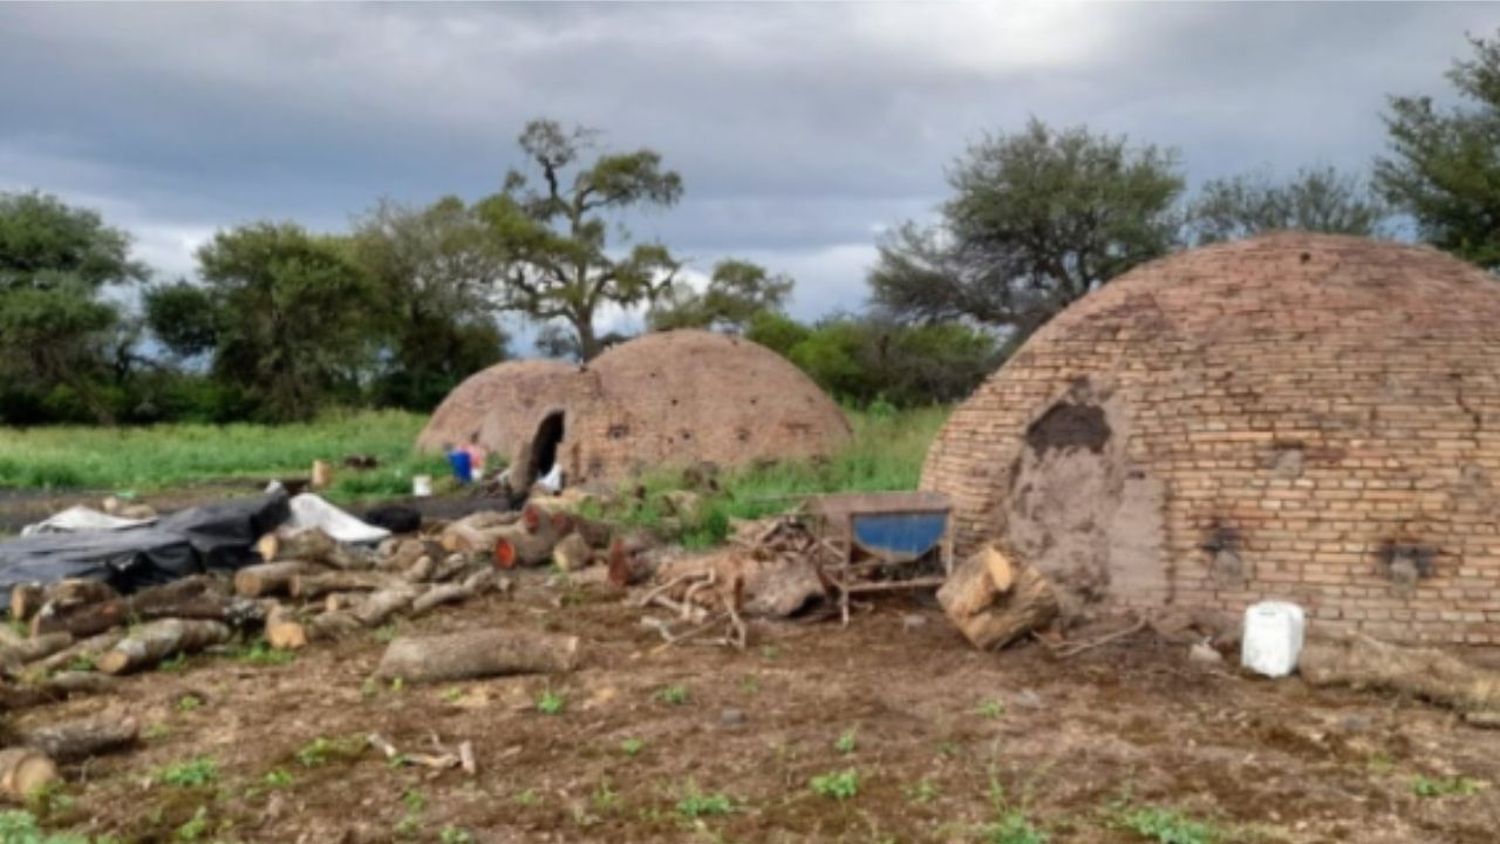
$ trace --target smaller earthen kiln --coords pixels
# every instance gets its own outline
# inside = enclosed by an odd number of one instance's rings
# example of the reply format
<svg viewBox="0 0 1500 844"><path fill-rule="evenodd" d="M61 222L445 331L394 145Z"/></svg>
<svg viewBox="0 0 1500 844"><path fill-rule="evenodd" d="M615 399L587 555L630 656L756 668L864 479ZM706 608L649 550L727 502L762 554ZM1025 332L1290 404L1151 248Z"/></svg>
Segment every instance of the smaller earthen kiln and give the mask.
<svg viewBox="0 0 1500 844"><path fill-rule="evenodd" d="M708 463L728 468L764 460L787 460L829 455L849 438L850 426L839 408L803 373L776 353L747 340L704 331L681 330L648 334L612 348L583 367L548 361L507 362L484 370L459 385L438 408L417 441L419 450L434 451L446 443L465 443L477 435L481 445L509 457L513 480L525 486L559 461L571 482L617 481L648 469Z"/></svg>

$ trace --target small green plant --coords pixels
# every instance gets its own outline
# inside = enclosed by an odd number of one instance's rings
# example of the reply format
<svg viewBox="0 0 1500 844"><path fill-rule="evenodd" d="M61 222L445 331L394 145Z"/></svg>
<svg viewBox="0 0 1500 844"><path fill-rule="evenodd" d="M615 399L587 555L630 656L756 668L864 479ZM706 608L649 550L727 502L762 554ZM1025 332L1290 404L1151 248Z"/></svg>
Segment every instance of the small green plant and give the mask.
<svg viewBox="0 0 1500 844"><path fill-rule="evenodd" d="M989 824L984 830L984 840L989 844L1047 844L1049 837L1046 833L1039 829L1018 809L1011 809L1004 812L995 823Z"/></svg>
<svg viewBox="0 0 1500 844"><path fill-rule="evenodd" d="M166 672L179 673L185 670L188 662L188 656L184 653L179 653L174 656L159 663L158 670Z"/></svg>
<svg viewBox="0 0 1500 844"><path fill-rule="evenodd" d="M444 690L441 694L441 698L448 703L452 703L456 702L462 698L464 694L463 688L458 687L451 687Z"/></svg>
<svg viewBox="0 0 1500 844"><path fill-rule="evenodd" d="M402 802L410 812L421 812L426 808L427 802L425 797L421 792L414 789L410 789L402 794Z"/></svg>
<svg viewBox="0 0 1500 844"><path fill-rule="evenodd" d="M217 763L211 758L204 756L170 765L158 771L154 779L160 784L181 787L205 786L216 781L218 777Z"/></svg>
<svg viewBox="0 0 1500 844"><path fill-rule="evenodd" d="M638 755L644 747L644 743L641 739L635 738L626 738L621 742L620 749L627 757L634 757Z"/></svg>
<svg viewBox="0 0 1500 844"><path fill-rule="evenodd" d="M606 778L597 785L591 797L591 801L595 811L602 813L614 811L620 804L621 800L617 792L613 790L610 781Z"/></svg>
<svg viewBox="0 0 1500 844"><path fill-rule="evenodd" d="M96 670L96 655L85 653L81 653L74 656L67 665L67 670L77 672L86 672Z"/></svg>
<svg viewBox="0 0 1500 844"><path fill-rule="evenodd" d="M298 750L295 755L297 762L304 767L311 768L326 764L336 758L352 758L359 755L365 747L364 739L356 737L334 740L319 736Z"/></svg>
<svg viewBox="0 0 1500 844"><path fill-rule="evenodd" d="M1004 704L992 697L981 702L976 709L976 712L983 717L991 719L997 719L1003 716L1006 710Z"/></svg>
<svg viewBox="0 0 1500 844"><path fill-rule="evenodd" d="M838 739L834 742L834 747L837 752L846 755L853 753L856 749L857 745L856 729L850 728L841 734Z"/></svg>
<svg viewBox="0 0 1500 844"><path fill-rule="evenodd" d="M676 805L676 812L685 819L695 819L700 817L726 815L732 813L735 808L734 799L723 793L704 793L699 791L694 781L688 780L684 787L682 795Z"/></svg>
<svg viewBox="0 0 1500 844"><path fill-rule="evenodd" d="M200 806L191 819L181 825L176 831L176 839L185 842L192 842L201 840L208 831L209 823L207 811L205 807Z"/></svg>
<svg viewBox="0 0 1500 844"><path fill-rule="evenodd" d="M773 661L779 658L780 654L780 649L772 645L763 645L760 649L760 656L767 661Z"/></svg>
<svg viewBox="0 0 1500 844"><path fill-rule="evenodd" d="M164 738L170 735L172 731L170 726L163 722L156 722L146 727L141 734L144 739L149 740L155 740Z"/></svg>
<svg viewBox="0 0 1500 844"><path fill-rule="evenodd" d="M249 643L235 652L234 657L240 662L253 665L267 665L276 666L289 664L295 660L296 656L293 651L273 649L264 637L257 637Z"/></svg>
<svg viewBox="0 0 1500 844"><path fill-rule="evenodd" d="M1217 831L1210 824L1192 819L1177 811L1158 807L1143 807L1123 812L1119 825L1143 839L1161 844L1211 844L1219 838Z"/></svg>
<svg viewBox="0 0 1500 844"><path fill-rule="evenodd" d="M540 712L547 715L559 715L566 709L567 701L563 694L546 688L538 697L536 703L536 709Z"/></svg>
<svg viewBox="0 0 1500 844"><path fill-rule="evenodd" d="M514 799L517 804L526 807L532 807L538 805L540 801L534 789L529 788L516 795Z"/></svg>
<svg viewBox="0 0 1500 844"><path fill-rule="evenodd" d="M906 795L911 802L919 804L927 804L938 797L939 790L931 778L925 776L915 784L907 788Z"/></svg>
<svg viewBox="0 0 1500 844"><path fill-rule="evenodd" d="M388 623L377 628L371 634L372 638L378 643L387 644L393 640L397 634L397 626L393 623Z"/></svg>
<svg viewBox="0 0 1500 844"><path fill-rule="evenodd" d="M474 844L475 839L473 838L472 834L460 828L449 825L443 827L439 833L439 840L440 844Z"/></svg>
<svg viewBox="0 0 1500 844"><path fill-rule="evenodd" d="M748 695L753 695L758 693L760 688L758 681L755 677L746 675L741 681L740 684L741 691Z"/></svg>
<svg viewBox="0 0 1500 844"><path fill-rule="evenodd" d="M184 713L195 711L203 706L204 702L202 697L193 693L189 693L183 695L178 698L175 704L176 711Z"/></svg>
<svg viewBox="0 0 1500 844"><path fill-rule="evenodd" d="M859 772L855 769L851 768L841 771L831 772L815 776L810 780L810 786L813 792L821 796L841 801L847 800L857 796L859 789Z"/></svg>
<svg viewBox="0 0 1500 844"><path fill-rule="evenodd" d="M399 693L403 691L404 687L404 679L401 677L394 677L389 684L389 690L394 693Z"/></svg>
<svg viewBox="0 0 1500 844"><path fill-rule="evenodd" d="M1427 798L1436 798L1454 796L1470 796L1481 790L1483 784L1474 779L1464 776L1440 777L1433 778L1418 774L1412 781L1412 791L1417 796Z"/></svg>
<svg viewBox="0 0 1500 844"><path fill-rule="evenodd" d="M276 789L289 788L294 784L294 776L289 772L280 768L276 768L267 773L263 779L264 784L270 788Z"/></svg>
<svg viewBox="0 0 1500 844"><path fill-rule="evenodd" d="M690 695L688 689L682 685L672 685L659 690L656 696L659 701L671 705L682 705L688 702Z"/></svg>
<svg viewBox="0 0 1500 844"><path fill-rule="evenodd" d="M90 844L85 837L69 834L50 834L42 832L36 819L30 812L17 810L0 811L0 843L7 844ZM103 838L96 844L104 844Z"/></svg>

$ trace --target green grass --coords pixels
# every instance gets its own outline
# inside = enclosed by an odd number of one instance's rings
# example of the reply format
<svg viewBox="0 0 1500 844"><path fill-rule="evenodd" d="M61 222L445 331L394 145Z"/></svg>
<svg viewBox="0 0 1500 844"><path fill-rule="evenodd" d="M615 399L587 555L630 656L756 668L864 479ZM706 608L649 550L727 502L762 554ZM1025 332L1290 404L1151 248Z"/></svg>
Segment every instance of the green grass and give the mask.
<svg viewBox="0 0 1500 844"><path fill-rule="evenodd" d="M408 492L413 473L447 474L442 457L415 457L411 447L426 419L425 415L398 411L348 411L327 414L314 422L276 426L242 423L226 425L184 424L113 428L66 426L0 430L0 487L147 491L197 482L307 475L315 458L335 463L335 484L330 494L344 499ZM343 456L356 453L376 456L380 467L360 474L337 466Z"/></svg>
<svg viewBox="0 0 1500 844"><path fill-rule="evenodd" d="M819 795L840 801L851 799L859 793L859 772L855 769L851 768L841 771L828 773L812 777L809 784L813 792Z"/></svg>
<svg viewBox="0 0 1500 844"><path fill-rule="evenodd" d="M155 779L159 784L186 787L205 786L218 780L218 765L211 757L198 757L194 759L172 764L158 771Z"/></svg>
<svg viewBox="0 0 1500 844"><path fill-rule="evenodd" d="M783 512L804 497L824 493L905 490L916 489L927 450L949 413L948 407L933 407L899 411L847 411L855 433L848 445L828 460L791 462L751 467L725 473L718 478L719 491L704 494L695 522L678 525L677 538L690 548L706 548L722 543L728 534L731 519L752 519ZM667 525L670 509L661 498L663 493L686 486L681 472L668 472L644 477L640 485L646 495L627 499L607 510L586 508L585 514L643 528L661 530Z"/></svg>
<svg viewBox="0 0 1500 844"><path fill-rule="evenodd" d="M1221 832L1208 822L1194 819L1176 810L1157 807L1141 807L1121 813L1119 822L1122 827L1144 840L1164 844L1213 844L1222 838Z"/></svg>

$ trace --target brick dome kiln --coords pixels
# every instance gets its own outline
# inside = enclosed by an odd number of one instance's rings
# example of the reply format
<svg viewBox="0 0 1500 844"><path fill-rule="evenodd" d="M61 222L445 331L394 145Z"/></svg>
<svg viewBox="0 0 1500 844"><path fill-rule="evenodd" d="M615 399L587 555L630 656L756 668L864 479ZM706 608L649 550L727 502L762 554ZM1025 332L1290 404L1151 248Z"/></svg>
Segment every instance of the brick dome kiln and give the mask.
<svg viewBox="0 0 1500 844"><path fill-rule="evenodd" d="M696 330L651 333L611 348L583 367L549 363L547 370L526 371L536 379L517 389L489 388L490 410L478 427L482 444L509 456L513 477L526 484L560 461L571 482L614 481L661 466L709 463L727 467L767 460L787 460L829 455L847 440L851 430L841 410L808 377L778 354L745 339ZM445 438L424 432L418 447L435 448ZM439 424L438 414L470 383L465 381L434 415L429 431ZM509 376L506 363L474 376Z"/></svg>
<svg viewBox="0 0 1500 844"><path fill-rule="evenodd" d="M1273 597L1298 601L1321 628L1356 628L1391 639L1500 642L1500 546L1495 514L1500 468L1500 283L1483 271L1430 249L1353 238L1287 233L1185 252L1138 268L1074 304L1040 330L951 416L926 459L922 485L953 497L960 549L996 537L1050 575L1072 602L1239 610L1251 601Z"/></svg>
<svg viewBox="0 0 1500 844"><path fill-rule="evenodd" d="M579 368L557 360L517 360L499 363L474 374L456 386L436 409L417 439L416 447L421 451L434 452L446 445L465 445L477 434L484 448L508 455L517 443L529 439L535 429L538 406L555 404L566 388L565 383Z"/></svg>

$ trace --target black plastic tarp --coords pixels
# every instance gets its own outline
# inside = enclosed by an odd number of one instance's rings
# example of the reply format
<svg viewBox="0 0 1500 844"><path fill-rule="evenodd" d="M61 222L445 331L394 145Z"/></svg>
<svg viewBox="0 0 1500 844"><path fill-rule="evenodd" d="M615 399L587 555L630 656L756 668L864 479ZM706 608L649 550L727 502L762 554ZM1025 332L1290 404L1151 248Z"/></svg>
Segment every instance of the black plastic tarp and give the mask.
<svg viewBox="0 0 1500 844"><path fill-rule="evenodd" d="M122 529L34 535L0 543L0 592L7 596L14 585L31 582L48 583L67 578L103 580L122 593L209 570L235 569L260 559L253 546L260 537L285 522L289 515L288 500L284 491L187 509L161 519L150 525Z"/></svg>

